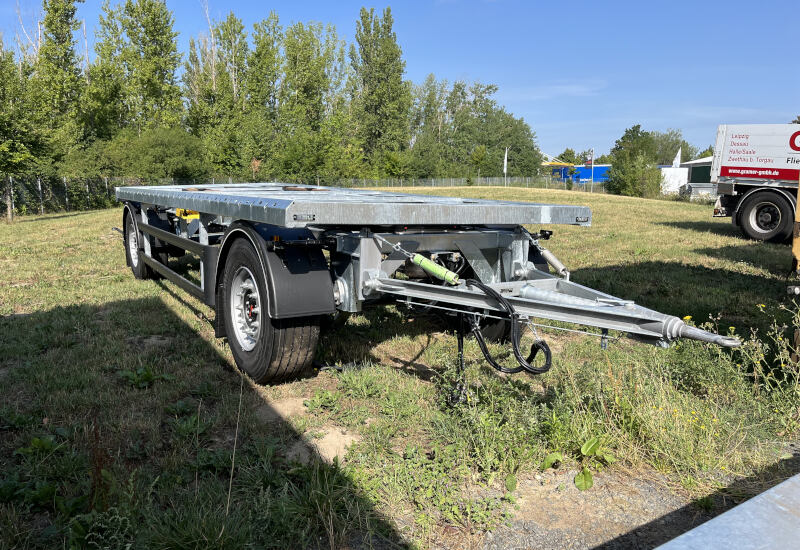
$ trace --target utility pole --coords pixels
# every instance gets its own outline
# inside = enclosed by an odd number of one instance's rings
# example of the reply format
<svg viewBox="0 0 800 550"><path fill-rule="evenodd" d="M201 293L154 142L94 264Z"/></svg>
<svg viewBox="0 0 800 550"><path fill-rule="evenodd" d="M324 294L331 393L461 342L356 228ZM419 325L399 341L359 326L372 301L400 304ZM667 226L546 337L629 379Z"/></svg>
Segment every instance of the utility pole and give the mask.
<svg viewBox="0 0 800 550"><path fill-rule="evenodd" d="M507 171L508 151L509 147L506 147L505 150L504 161L503 165L504 181L504 186L508 187L507 186Z"/></svg>
<svg viewBox="0 0 800 550"><path fill-rule="evenodd" d="M8 184L6 196L7 221L11 222L13 218L13 179L10 175L8 178Z"/></svg>
<svg viewBox="0 0 800 550"><path fill-rule="evenodd" d="M41 184L41 178L37 176L37 185L40 202L40 213L42 216L44 212L43 197L42 189Z"/></svg>
<svg viewBox="0 0 800 550"><path fill-rule="evenodd" d="M591 165L591 177L590 192L593 192L594 174L594 150L595 149L591 148L591 155L590 159Z"/></svg>

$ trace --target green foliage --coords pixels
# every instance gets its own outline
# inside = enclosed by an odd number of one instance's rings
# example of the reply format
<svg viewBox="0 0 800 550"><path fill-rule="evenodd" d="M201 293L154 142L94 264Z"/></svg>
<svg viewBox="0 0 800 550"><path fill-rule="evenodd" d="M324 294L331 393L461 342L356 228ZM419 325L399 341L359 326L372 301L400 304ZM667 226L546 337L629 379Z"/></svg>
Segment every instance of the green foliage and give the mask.
<svg viewBox="0 0 800 550"><path fill-rule="evenodd" d="M34 155L38 146L39 136L34 132L29 110L25 101L26 95L25 86L27 81L23 66L17 67L12 52L6 49L0 41L0 175L18 174L23 173L32 165L35 159Z"/></svg>
<svg viewBox="0 0 800 550"><path fill-rule="evenodd" d="M506 478L504 484L506 491L510 493L515 491L517 487L517 478L513 474L509 474Z"/></svg>
<svg viewBox="0 0 800 550"><path fill-rule="evenodd" d="M581 164L583 161L574 150L570 148L566 148L562 153L558 155L558 159L564 162L572 164Z"/></svg>
<svg viewBox="0 0 800 550"><path fill-rule="evenodd" d="M170 425L171 424L176 435L181 439L185 440L197 438L208 430L208 425L204 422L203 422L198 414L192 414L188 416L181 416L171 419Z"/></svg>
<svg viewBox="0 0 800 550"><path fill-rule="evenodd" d="M577 488L582 491L590 489L593 485L593 476L590 470L585 466L584 466L578 474L574 477L574 483Z"/></svg>
<svg viewBox="0 0 800 550"><path fill-rule="evenodd" d="M63 170L66 174L73 177L90 176L117 176L147 180L173 179L187 181L204 178L209 174L207 165L203 160L203 147L200 139L179 128L156 128L144 131L139 135L129 130L122 131L109 141L97 140L85 149L75 151L65 159Z"/></svg>
<svg viewBox="0 0 800 550"><path fill-rule="evenodd" d="M42 7L44 12L42 44L38 51L34 80L37 91L39 122L44 124L49 128L55 128L59 124L76 116L81 89L81 77L75 50L76 41L73 33L79 29L79 23L75 17L76 11L76 0L44 0Z"/></svg>
<svg viewBox="0 0 800 550"><path fill-rule="evenodd" d="M170 381L176 378L172 375L167 373L157 374L153 372L151 368L147 367L140 367L134 370L121 370L117 372L120 378L126 381L132 386L139 389L144 389L149 387L154 383L160 381Z"/></svg>
<svg viewBox="0 0 800 550"><path fill-rule="evenodd" d="M58 162L82 139L82 130L78 114L81 94L84 85L75 50L76 41L73 33L80 27L76 17L76 0L44 0L42 6L44 13L42 24L42 39L31 75L30 87L28 91L32 117L35 124L45 130L46 158L42 159L47 166L53 161Z"/></svg>
<svg viewBox="0 0 800 550"><path fill-rule="evenodd" d="M550 468L557 468L563 460L563 455L559 452L554 452L548 454L541 463L540 470L546 470Z"/></svg>
<svg viewBox="0 0 800 550"><path fill-rule="evenodd" d="M177 417L189 415L193 413L197 409L196 404L190 401L184 400L179 400L165 407L165 412L170 415Z"/></svg>
<svg viewBox="0 0 800 550"><path fill-rule="evenodd" d="M598 437L594 437L589 440L583 444L580 450L581 454L586 457L594 455L599 447L600 442Z"/></svg>
<svg viewBox="0 0 800 550"><path fill-rule="evenodd" d="M620 152L613 158L612 165L608 172L608 181L605 188L610 192L616 194L651 198L660 195L662 176L658 166L648 161L644 153L639 153L632 157L627 153Z"/></svg>
<svg viewBox="0 0 800 550"><path fill-rule="evenodd" d="M186 180L206 177L307 182L334 182L341 178L378 177L405 178L499 176L505 147L509 147L509 175L537 175L541 160L530 126L499 107L493 97L497 90L494 85L438 82L432 75L419 88L404 80L405 64L394 30L392 12L361 9L350 55L332 25L299 22L283 29L275 12L248 31L233 12L220 21L211 21L208 35L190 38L179 85L177 73L182 62L172 15L164 0L127 0L103 3L96 30L94 60L83 70L76 53L75 0L46 0L42 47L38 58L26 55L16 61L12 53L0 50L0 173L51 178L122 177L147 181L166 178ZM180 134L185 128L192 139Z"/></svg>
<svg viewBox="0 0 800 550"><path fill-rule="evenodd" d="M698 150L683 139L680 130L670 129L664 132L642 130L641 125L635 125L626 129L622 137L617 140L611 151L611 167L608 173L609 180L606 187L611 193L642 197L655 197L661 194L661 176L658 165L671 165L680 148L682 162L697 158Z"/></svg>
<svg viewBox="0 0 800 550"><path fill-rule="evenodd" d="M339 406L339 396L337 393L322 389L316 391L312 399L304 401L304 404L310 412L331 411L336 411Z"/></svg>
<svg viewBox="0 0 800 550"><path fill-rule="evenodd" d="M245 140L243 129L246 101L246 62L249 50L242 22L231 12L225 21L215 24L211 38L201 37L197 42L191 38L189 56L185 66L184 78L184 90L188 100L186 120L191 132L201 140L205 159L215 174L243 174L247 163L242 151Z"/></svg>
<svg viewBox="0 0 800 550"><path fill-rule="evenodd" d="M88 139L111 139L117 132L125 127L128 121L128 108L125 95L129 93L126 70L122 58L123 50L126 46L122 25L122 9L120 5L112 8L107 0L103 5L96 36L95 51L96 55L95 62L90 66L88 82L82 100L82 116Z"/></svg>
<svg viewBox="0 0 800 550"><path fill-rule="evenodd" d="M714 504L713 498L709 496L704 496L693 500L693 504L700 510L706 513L710 513L713 508Z"/></svg>
<svg viewBox="0 0 800 550"><path fill-rule="evenodd" d="M129 518L116 508L112 507L105 511L101 512L94 510L86 514L78 515L71 520L69 527L69 548L74 550L83 549L103 549L126 550L132 548L135 534Z"/></svg>
<svg viewBox="0 0 800 550"><path fill-rule="evenodd" d="M53 452L59 447L53 436L45 436L43 437L34 437L29 445L24 447L18 448L15 452L15 454L24 455L45 455Z"/></svg>
<svg viewBox="0 0 800 550"><path fill-rule="evenodd" d="M177 49L177 33L174 29L174 19L164 0L126 0L120 15L120 25L126 39L121 48L120 57L127 77L125 100L131 125L139 132L148 128L168 127L177 124L181 118L181 98L180 89L176 82L176 73L181 56Z"/></svg>
<svg viewBox="0 0 800 550"><path fill-rule="evenodd" d="M701 151L697 152L693 160L695 159L704 158L706 157L713 156L714 153L714 149L713 145L709 145L706 149Z"/></svg>
<svg viewBox="0 0 800 550"><path fill-rule="evenodd" d="M403 80L405 69L402 52L393 29L393 20L391 9L386 7L381 17L375 14L374 8L362 8L356 26L356 45L351 47L350 55L354 76L353 105L355 124L365 157L375 163L380 162L381 157L387 153L401 151L407 148L409 143L408 118L411 101L410 84Z"/></svg>
<svg viewBox="0 0 800 550"><path fill-rule="evenodd" d="M411 112L412 142L408 170L410 176L421 178L443 176L501 176L505 149L509 147L508 176L539 174L542 157L535 143L535 136L528 125L507 112L492 98L497 91L497 86L475 83L469 86L464 81L457 81L451 86L445 81L439 82L430 74L424 84L414 90L414 102Z"/></svg>

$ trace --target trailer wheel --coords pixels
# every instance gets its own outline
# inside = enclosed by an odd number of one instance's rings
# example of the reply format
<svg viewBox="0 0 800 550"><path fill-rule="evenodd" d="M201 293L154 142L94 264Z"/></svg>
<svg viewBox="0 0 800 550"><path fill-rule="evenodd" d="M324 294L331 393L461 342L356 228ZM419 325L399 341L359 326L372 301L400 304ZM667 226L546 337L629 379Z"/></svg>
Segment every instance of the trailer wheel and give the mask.
<svg viewBox="0 0 800 550"><path fill-rule="evenodd" d="M755 240L774 242L780 243L788 240L792 232L793 211L792 206L782 195L774 192L758 192L747 198L741 206L739 217L740 226L745 236Z"/></svg>
<svg viewBox="0 0 800 550"><path fill-rule="evenodd" d="M142 280L154 278L154 272L143 262L139 249L139 235L132 217L129 214L126 218L124 241L127 262L131 268L133 274L136 279Z"/></svg>
<svg viewBox="0 0 800 550"><path fill-rule="evenodd" d="M224 321L229 344L237 365L257 383L262 384L279 382L295 377L311 366L319 335L320 319L316 316L282 319L271 319L267 314L268 286L257 253L245 239L238 239L232 245L225 264L223 279L224 301L217 306L224 309Z"/></svg>
<svg viewBox="0 0 800 550"><path fill-rule="evenodd" d="M481 333L486 341L494 343L506 343L510 342L511 330L511 324L509 320L505 319L498 319L489 317L485 317L480 322ZM480 279L472 268L468 266L460 276L461 280L472 279ZM448 316L452 330L457 330L457 323L452 316Z"/></svg>

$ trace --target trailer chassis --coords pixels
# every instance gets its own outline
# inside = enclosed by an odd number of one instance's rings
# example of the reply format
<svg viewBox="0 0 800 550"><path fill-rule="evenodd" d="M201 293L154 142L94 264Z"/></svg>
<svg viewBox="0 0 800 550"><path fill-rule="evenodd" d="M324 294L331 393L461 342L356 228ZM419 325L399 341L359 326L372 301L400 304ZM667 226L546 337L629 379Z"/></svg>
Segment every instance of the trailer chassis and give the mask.
<svg viewBox="0 0 800 550"><path fill-rule="evenodd" d="M394 300L410 307L438 310L456 319L460 345L468 329L478 338L487 360L500 371L483 344L483 337L509 340L520 366L508 372L542 372L549 367L549 348L537 339L526 362L519 350L519 325L538 325L544 320L601 328L604 344L610 329L651 344L665 346L682 337L733 348L739 340L690 327L682 320L572 282L567 269L541 242L551 237L549 230L531 234L520 222L501 224L497 209L509 211L510 221L538 216L544 221L588 225L590 213L578 206L536 205L550 210L513 210L523 203L493 203L489 201L442 202L443 222L460 216L466 223L435 223L435 210L411 214L424 223L405 225L395 214L406 207L405 196L385 195L403 206L389 210L381 203L348 190L346 197L363 223L332 223L325 216L347 216L340 203L324 211L325 201L305 199L313 190L282 184L263 184L249 200L240 185L227 191L225 197L213 197L223 189L167 188L158 196L159 188L117 188L117 195L124 203L123 223L128 263L139 278L164 277L216 310L215 328L217 337L227 337L237 364L259 383L276 382L293 376L310 366L322 316L358 312L370 304ZM178 256L185 251L199 256L199 285L169 266L169 256ZM408 258L415 255L441 267L422 269ZM546 368L531 365L538 350L546 353ZM417 197L417 204L436 205L438 199ZM249 201L258 200L266 215L254 210ZM451 272L449 283L431 272ZM263 218L277 218L271 207L285 217L268 224ZM185 206L203 206L206 210L186 211ZM322 188L338 200L337 190Z"/></svg>

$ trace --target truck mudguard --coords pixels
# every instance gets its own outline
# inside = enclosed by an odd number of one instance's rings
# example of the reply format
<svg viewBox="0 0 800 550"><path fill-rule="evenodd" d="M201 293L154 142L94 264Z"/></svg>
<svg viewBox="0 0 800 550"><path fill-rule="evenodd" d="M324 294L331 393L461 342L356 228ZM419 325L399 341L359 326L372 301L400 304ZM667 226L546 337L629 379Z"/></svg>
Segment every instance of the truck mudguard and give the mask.
<svg viewBox="0 0 800 550"><path fill-rule="evenodd" d="M308 229L289 229L271 225L236 221L230 225L224 237L216 270L217 304L223 303L224 265L231 245L237 236L248 239L256 251L261 262L268 288L268 302L267 313L270 318L276 319L331 314L335 312L333 285L327 263L320 247L302 245L303 241L316 242ZM217 331L222 330L221 316L226 313L217 307Z"/></svg>

